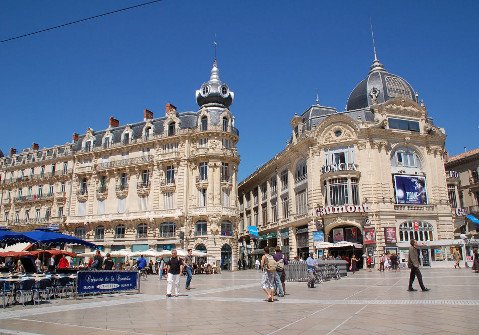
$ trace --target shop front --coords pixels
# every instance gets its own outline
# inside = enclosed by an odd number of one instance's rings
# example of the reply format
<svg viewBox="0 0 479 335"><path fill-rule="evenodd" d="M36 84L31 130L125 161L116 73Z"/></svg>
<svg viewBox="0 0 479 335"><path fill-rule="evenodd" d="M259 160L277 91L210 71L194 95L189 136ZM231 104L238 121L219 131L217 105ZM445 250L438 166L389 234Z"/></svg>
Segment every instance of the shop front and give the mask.
<svg viewBox="0 0 479 335"><path fill-rule="evenodd" d="M444 240L440 240L422 241L418 242L418 248L420 251L419 256L421 265L425 267L440 268L454 268L454 262L453 251L458 250L461 256L461 262L465 259L464 255L466 255L466 244L464 240L458 239L453 240L451 239L446 239ZM398 242L401 263L404 263L403 268L407 265L410 243L408 242Z"/></svg>
<svg viewBox="0 0 479 335"><path fill-rule="evenodd" d="M310 251L309 250L309 240L308 227L306 224L305 226L301 226L296 229L296 236L297 252L297 256L301 259L305 260L308 256Z"/></svg>

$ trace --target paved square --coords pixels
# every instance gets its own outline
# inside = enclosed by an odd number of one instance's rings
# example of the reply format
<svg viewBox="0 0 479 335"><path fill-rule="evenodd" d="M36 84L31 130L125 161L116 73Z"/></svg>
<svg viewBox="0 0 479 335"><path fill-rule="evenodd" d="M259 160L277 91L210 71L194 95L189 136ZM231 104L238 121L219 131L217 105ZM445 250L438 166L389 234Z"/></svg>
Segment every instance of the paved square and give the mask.
<svg viewBox="0 0 479 335"><path fill-rule="evenodd" d="M0 334L36 335L41 334L112 334L343 334L477 334L479 327L478 311L479 307L479 275L465 269L422 269L424 280L430 292L406 292L409 271L383 273L362 271L337 281L324 282L313 289L307 288L306 283L287 283L287 296L272 303L267 303L259 284L261 274L255 271L225 272L220 275L197 275L193 278L191 291L182 290L179 298L166 298L166 281L159 281L157 276L150 276L142 284L141 294L96 296L75 300L69 299L57 300L37 306L14 306L0 311ZM182 277L181 284L183 289L186 279Z"/></svg>

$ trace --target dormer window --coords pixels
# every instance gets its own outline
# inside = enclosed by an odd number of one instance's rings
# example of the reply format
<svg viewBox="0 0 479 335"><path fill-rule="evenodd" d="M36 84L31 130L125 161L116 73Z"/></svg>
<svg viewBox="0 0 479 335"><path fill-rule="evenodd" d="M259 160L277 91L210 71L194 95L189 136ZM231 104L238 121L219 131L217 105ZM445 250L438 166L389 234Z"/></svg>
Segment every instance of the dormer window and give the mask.
<svg viewBox="0 0 479 335"><path fill-rule="evenodd" d="M223 129L223 131L226 131L224 132L228 131L228 127L229 121L227 117L223 117L222 123Z"/></svg>
<svg viewBox="0 0 479 335"><path fill-rule="evenodd" d="M176 123L174 122L170 122L168 125L168 136L174 136L175 134L176 127Z"/></svg>
<svg viewBox="0 0 479 335"><path fill-rule="evenodd" d="M102 147L105 149L110 148L111 142L111 137L109 136L105 137L104 136Z"/></svg>
<svg viewBox="0 0 479 335"><path fill-rule="evenodd" d="M91 140L87 140L84 145L84 151L86 152L90 152L92 149L93 145L93 141Z"/></svg>
<svg viewBox="0 0 479 335"><path fill-rule="evenodd" d="M201 123L200 128L202 131L206 131L208 127L208 118L205 116L204 115L201 119Z"/></svg>
<svg viewBox="0 0 479 335"><path fill-rule="evenodd" d="M150 127L146 127L144 131L144 140L147 141L150 139L152 131L152 128Z"/></svg>
<svg viewBox="0 0 479 335"><path fill-rule="evenodd" d="M209 93L209 86L207 85L203 85L202 88L202 95L205 96Z"/></svg>
<svg viewBox="0 0 479 335"><path fill-rule="evenodd" d="M127 132L123 134L122 143L125 144L129 144L130 142L130 133Z"/></svg>

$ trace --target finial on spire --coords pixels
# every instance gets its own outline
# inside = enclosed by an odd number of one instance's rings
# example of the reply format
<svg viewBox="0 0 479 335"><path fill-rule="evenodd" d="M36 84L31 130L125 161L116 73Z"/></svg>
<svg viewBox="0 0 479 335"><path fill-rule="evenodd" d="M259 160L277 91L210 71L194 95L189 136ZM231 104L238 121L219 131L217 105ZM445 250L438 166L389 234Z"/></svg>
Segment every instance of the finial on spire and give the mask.
<svg viewBox="0 0 479 335"><path fill-rule="evenodd" d="M371 17L370 18L370 27L372 39L373 44L374 60L377 61L378 61L376 49L375 45L375 41L373 29Z"/></svg>
<svg viewBox="0 0 479 335"><path fill-rule="evenodd" d="M214 50L214 60L216 63L217 59L217 47L218 43L216 41L217 37L216 39L216 34L215 32L215 37L213 42Z"/></svg>
<svg viewBox="0 0 479 335"><path fill-rule="evenodd" d="M317 92L316 97L316 105L320 105L319 94L319 92Z"/></svg>

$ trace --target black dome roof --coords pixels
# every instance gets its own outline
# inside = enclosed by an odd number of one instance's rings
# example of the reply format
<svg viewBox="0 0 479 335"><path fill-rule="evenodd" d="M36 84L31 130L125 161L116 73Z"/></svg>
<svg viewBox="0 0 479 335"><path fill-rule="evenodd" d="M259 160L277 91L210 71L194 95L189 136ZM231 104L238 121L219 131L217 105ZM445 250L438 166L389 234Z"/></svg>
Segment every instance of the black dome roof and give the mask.
<svg viewBox="0 0 479 335"><path fill-rule="evenodd" d="M232 104L234 97L234 92L230 91L228 85L222 82L219 77L219 71L216 60L215 60L212 67L210 79L208 82L202 84L201 88L196 91L196 98L197 102L200 107L207 104L211 104L223 106L228 107Z"/></svg>
<svg viewBox="0 0 479 335"><path fill-rule="evenodd" d="M411 85L404 79L394 74L387 72L379 61L380 60L375 59L372 65L368 76L355 87L348 98L347 106L347 110L354 110L364 108L376 104L383 103L392 98L404 98L412 101L417 102L415 92Z"/></svg>

